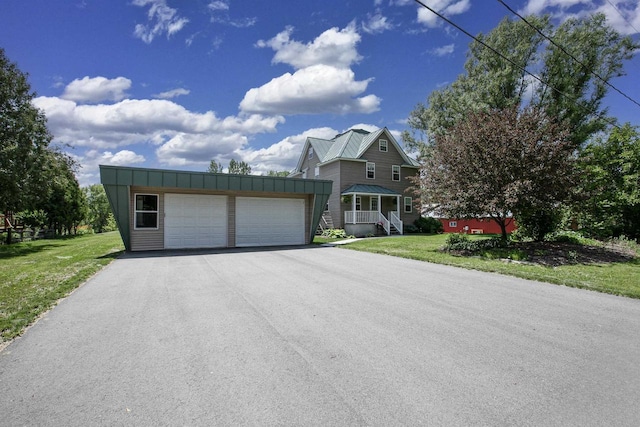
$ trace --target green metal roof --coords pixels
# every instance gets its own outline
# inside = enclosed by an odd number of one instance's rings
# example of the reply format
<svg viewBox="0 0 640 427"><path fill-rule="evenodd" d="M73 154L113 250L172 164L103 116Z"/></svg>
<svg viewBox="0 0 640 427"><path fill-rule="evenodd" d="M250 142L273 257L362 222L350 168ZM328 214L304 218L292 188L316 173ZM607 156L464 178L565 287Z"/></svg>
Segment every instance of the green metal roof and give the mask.
<svg viewBox="0 0 640 427"><path fill-rule="evenodd" d="M354 194L374 194L400 196L401 194L395 191L386 188L381 186L376 185L354 184L341 192L341 195Z"/></svg>

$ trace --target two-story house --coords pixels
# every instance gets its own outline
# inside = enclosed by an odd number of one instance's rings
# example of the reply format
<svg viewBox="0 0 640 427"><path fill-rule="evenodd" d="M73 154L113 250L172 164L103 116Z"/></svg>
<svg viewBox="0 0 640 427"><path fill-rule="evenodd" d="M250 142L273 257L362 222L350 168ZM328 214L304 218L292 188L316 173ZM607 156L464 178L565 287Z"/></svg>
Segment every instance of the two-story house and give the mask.
<svg viewBox="0 0 640 427"><path fill-rule="evenodd" d="M357 129L352 129L329 140L311 137L307 138L297 165L289 177L329 180L333 181L332 191L322 223L329 224L334 228L344 228L347 233L355 235L403 233L403 224L412 224L421 214L415 207L411 192L407 189L413 185L407 178L418 173L418 162L407 155L386 127L373 132Z"/></svg>

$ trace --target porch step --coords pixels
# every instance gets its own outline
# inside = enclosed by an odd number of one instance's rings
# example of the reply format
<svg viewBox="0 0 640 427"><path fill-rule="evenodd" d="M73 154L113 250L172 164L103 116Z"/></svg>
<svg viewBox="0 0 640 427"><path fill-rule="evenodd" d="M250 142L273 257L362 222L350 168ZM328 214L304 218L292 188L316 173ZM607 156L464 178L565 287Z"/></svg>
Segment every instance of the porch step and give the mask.
<svg viewBox="0 0 640 427"><path fill-rule="evenodd" d="M334 227L332 217L330 211L324 211L317 228L315 234L317 235L321 235L324 230L327 229L333 229Z"/></svg>

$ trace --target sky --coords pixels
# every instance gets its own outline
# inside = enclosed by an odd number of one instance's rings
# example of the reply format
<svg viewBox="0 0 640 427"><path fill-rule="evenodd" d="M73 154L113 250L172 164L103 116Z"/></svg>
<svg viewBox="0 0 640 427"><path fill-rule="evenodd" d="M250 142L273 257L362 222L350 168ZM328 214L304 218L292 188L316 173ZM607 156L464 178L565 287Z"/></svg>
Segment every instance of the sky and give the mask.
<svg viewBox="0 0 640 427"><path fill-rule="evenodd" d="M99 164L197 171L205 171L212 159L226 167L231 159L248 162L255 174L294 169L306 137L330 138L351 128L370 130L387 127L399 142L410 112L432 92L453 82L462 71L470 38L411 0L0 0L0 45L8 58L29 75L30 86L37 95L33 104L45 112L54 141L82 165L77 174L81 186L99 183ZM508 5L522 14L550 14L556 24L570 17L602 12L619 32L640 41L640 0L505 0ZM506 17L519 19L496 0L422 0L472 34L487 33ZM640 125L640 107L612 90L602 104L620 121ZM624 65L626 74L610 83L640 103L640 53Z"/></svg>

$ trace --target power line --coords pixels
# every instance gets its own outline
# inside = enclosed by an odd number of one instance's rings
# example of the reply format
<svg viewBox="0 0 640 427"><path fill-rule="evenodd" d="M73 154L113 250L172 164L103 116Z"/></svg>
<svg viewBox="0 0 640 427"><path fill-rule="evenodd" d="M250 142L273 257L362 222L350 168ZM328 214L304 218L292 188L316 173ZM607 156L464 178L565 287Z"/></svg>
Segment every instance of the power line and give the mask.
<svg viewBox="0 0 640 427"><path fill-rule="evenodd" d="M640 33L640 31L637 29L635 27L621 12L616 5L609 0L606 1L616 10L616 11L623 19L628 25L636 31L636 33Z"/></svg>
<svg viewBox="0 0 640 427"><path fill-rule="evenodd" d="M547 40L580 65L585 68L585 70L597 78L605 84L629 100L635 104L640 108L640 103L635 100L626 94L610 83L594 71L589 69L586 65L569 52L563 47L557 43L551 38L544 34L543 32L514 10L502 0L496 0L500 3L511 12L518 17L534 30L540 35Z"/></svg>
<svg viewBox="0 0 640 427"><path fill-rule="evenodd" d="M491 46L476 37L437 11L423 3L422 0L416 0L414 1L460 31L497 55L544 85L550 88L559 94L571 99L577 99L576 97L572 97L556 88L535 74L528 71L525 67L518 64Z"/></svg>

